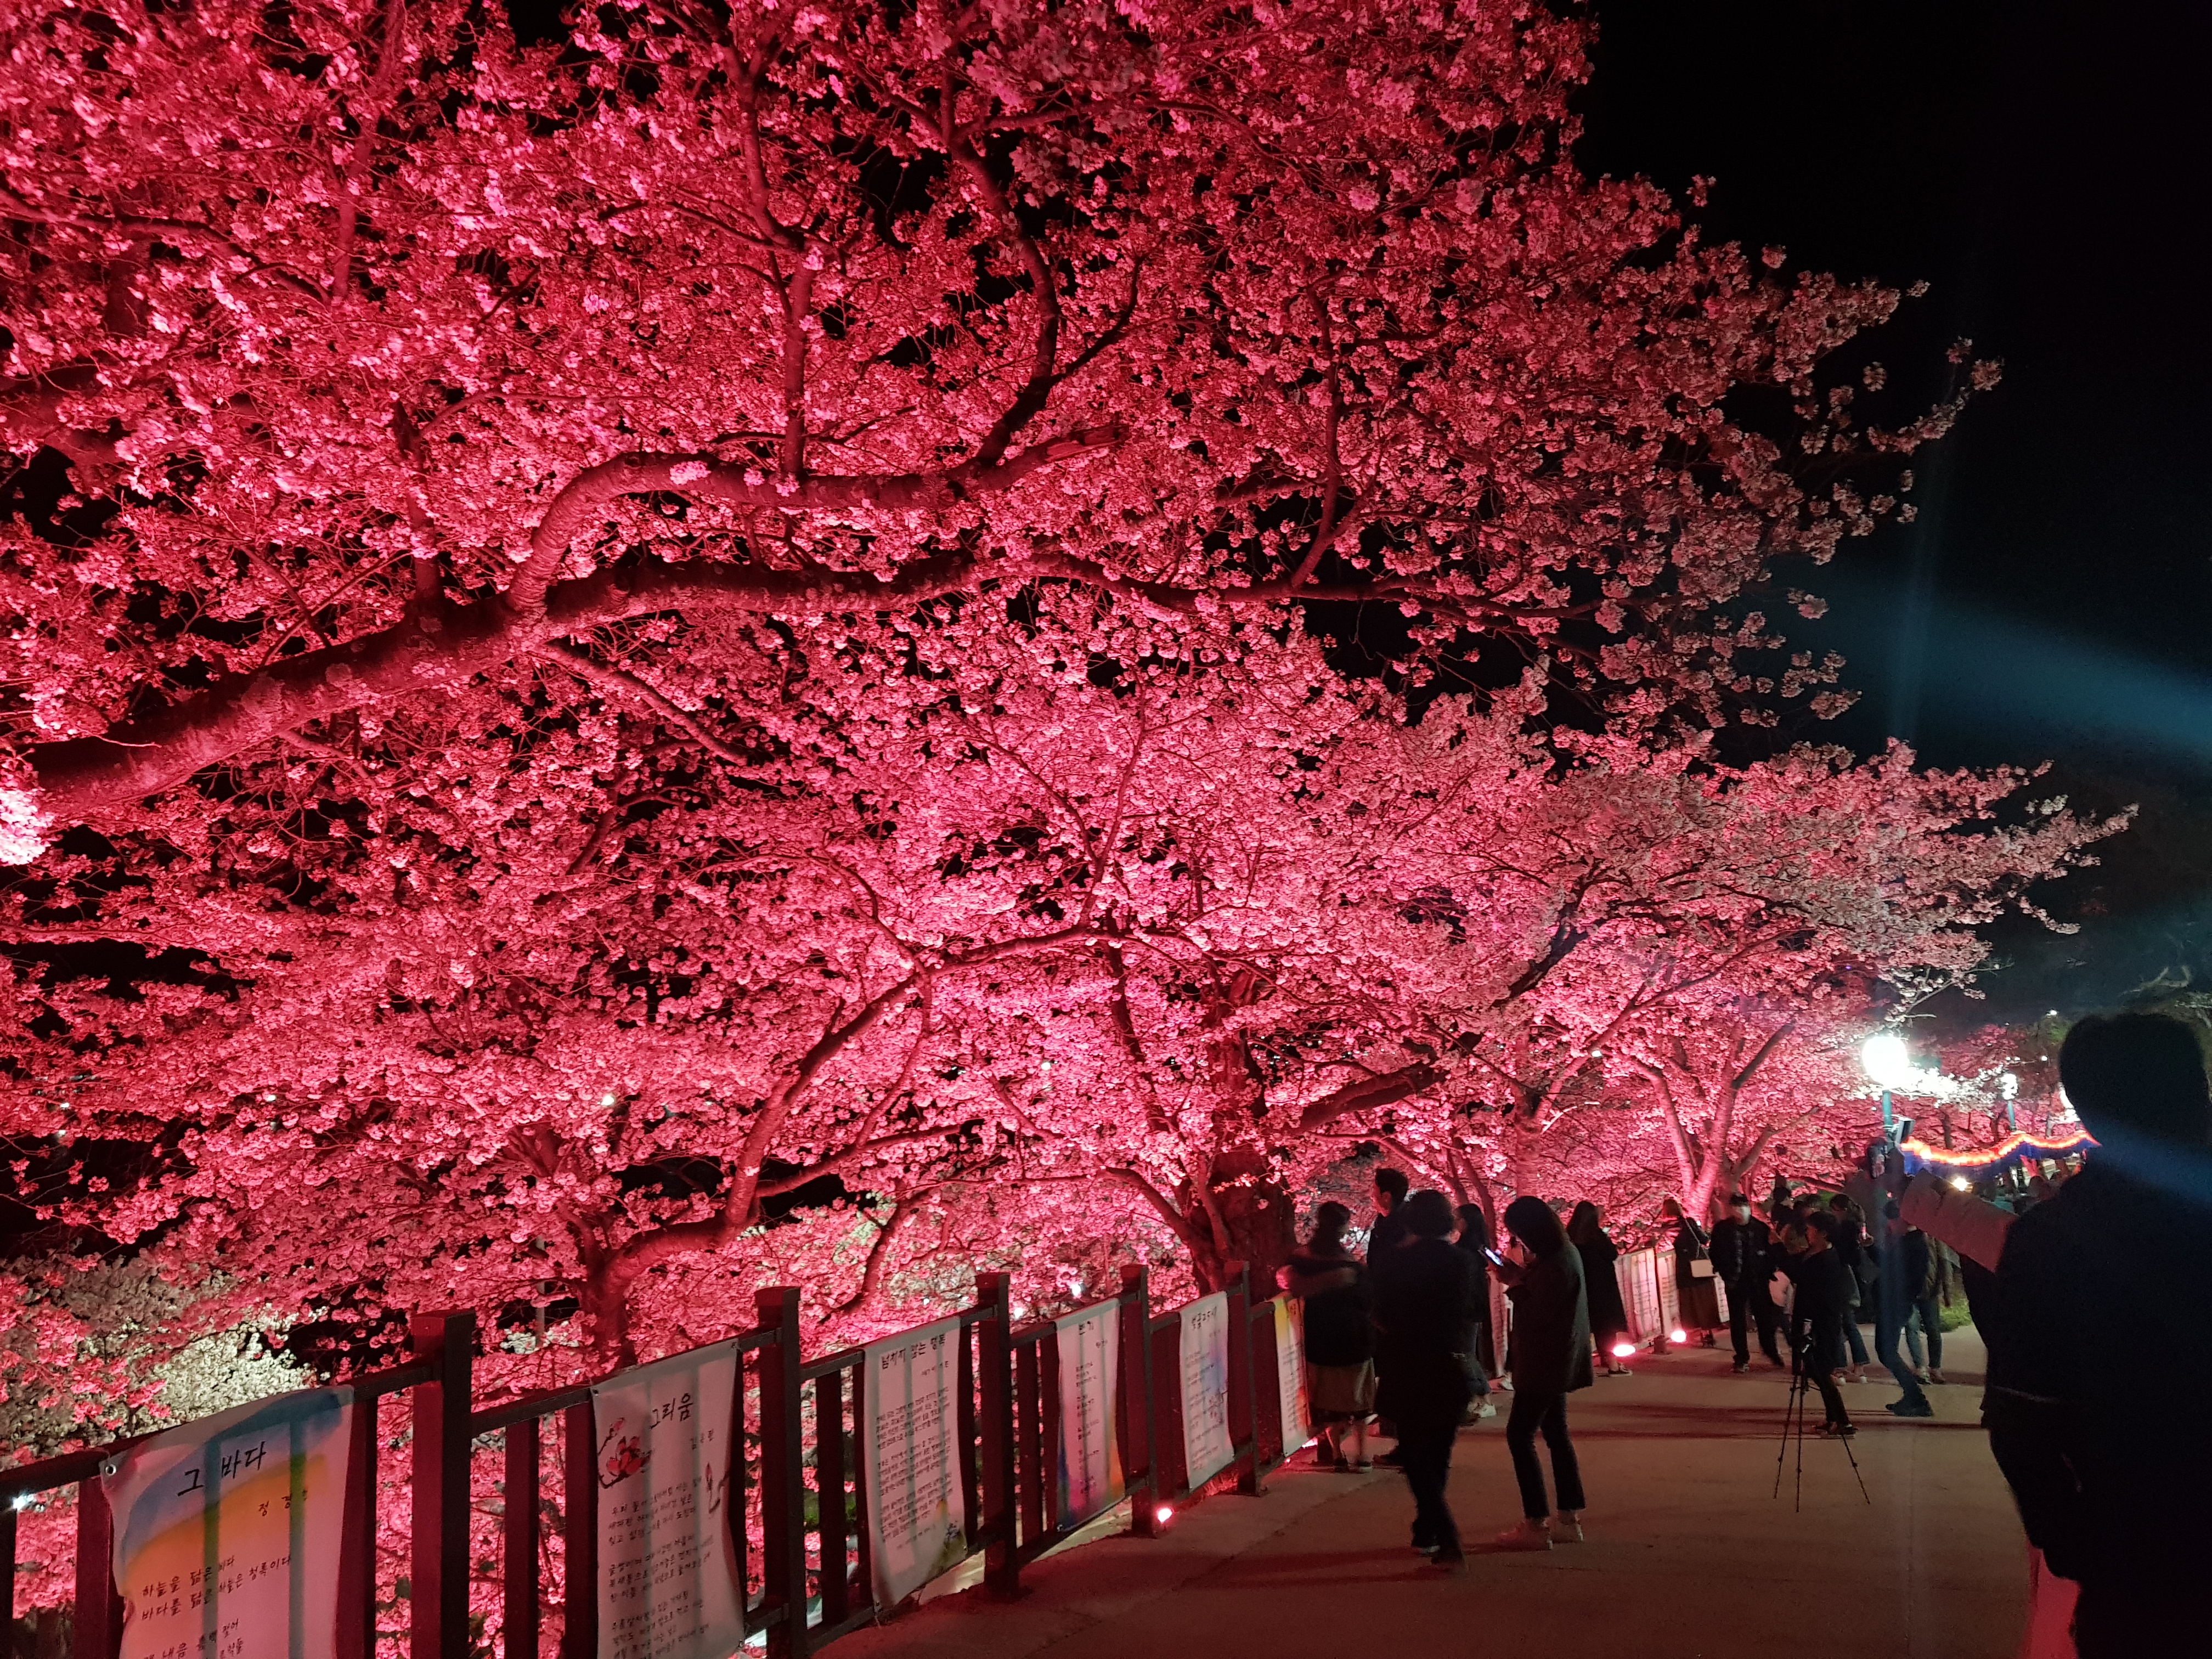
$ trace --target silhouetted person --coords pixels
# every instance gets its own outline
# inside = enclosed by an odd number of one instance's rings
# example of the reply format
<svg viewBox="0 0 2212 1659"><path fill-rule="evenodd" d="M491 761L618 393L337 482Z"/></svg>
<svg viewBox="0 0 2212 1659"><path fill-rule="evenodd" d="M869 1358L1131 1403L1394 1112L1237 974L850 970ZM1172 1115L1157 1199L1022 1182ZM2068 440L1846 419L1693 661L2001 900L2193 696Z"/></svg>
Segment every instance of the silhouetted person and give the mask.
<svg viewBox="0 0 2212 1659"><path fill-rule="evenodd" d="M1614 1352L1615 1346L1625 1346L1629 1325L1615 1268L1619 1252L1602 1226L1599 1206L1585 1200L1576 1206L1566 1225L1567 1237L1575 1246L1583 1265L1589 1322L1598 1354L1608 1375L1626 1376L1632 1374Z"/></svg>
<svg viewBox="0 0 2212 1659"><path fill-rule="evenodd" d="M1662 1206L1664 1224L1671 1229L1679 1322L1686 1334L1693 1332L1705 1346L1715 1346L1714 1332L1722 1325L1707 1236L1694 1218L1687 1215L1674 1199L1666 1198Z"/></svg>
<svg viewBox="0 0 2212 1659"><path fill-rule="evenodd" d="M1923 1382L1942 1384L1942 1304L1943 1258L1940 1246L1919 1229L1907 1226L1902 1239L1901 1254L1911 1304L1902 1338L1911 1362Z"/></svg>
<svg viewBox="0 0 2212 1659"><path fill-rule="evenodd" d="M1409 1178L1403 1171L1388 1167L1377 1169L1373 1178L1378 1209L1368 1237L1367 1261L1370 1273L1378 1272L1377 1256L1386 1256L1409 1237L1406 1219L1401 1212L1410 1188ZM1382 1261L1378 1271L1387 1272L1394 1256Z"/></svg>
<svg viewBox="0 0 2212 1659"><path fill-rule="evenodd" d="M1378 1210L1369 1232L1366 1261L1371 1288L1378 1295L1410 1237L1401 1210L1411 1185L1404 1171L1385 1167L1376 1169L1373 1180ZM1389 1366L1388 1350L1379 1346L1376 1357L1378 1386ZM1401 1449L1395 1449L1379 1460L1393 1468L1400 1466ZM1381 1426L1384 1433L1395 1436L1395 1427L1386 1420Z"/></svg>
<svg viewBox="0 0 2212 1659"><path fill-rule="evenodd" d="M2212 1608L2212 1425L2203 1396L2212 1361L2212 1102L2197 1039L2186 1025L2160 1015L2134 1014L2081 1020L2068 1035L2058 1060L2065 1094L2099 1145L2078 1173L2011 1224L1997 1269L1984 1420L2032 1541L2051 1571L2081 1584L2074 1634L2081 1659L2146 1659L2203 1650Z"/></svg>
<svg viewBox="0 0 2212 1659"><path fill-rule="evenodd" d="M1492 1236L1484 1211L1475 1204L1462 1204L1455 1210L1460 1228L1455 1243L1468 1257L1477 1279L1474 1307L1463 1352L1469 1385L1474 1397L1466 1413L1469 1420L1495 1417L1496 1407L1490 1398L1493 1351L1491 1338L1491 1263L1486 1253L1492 1247Z"/></svg>
<svg viewBox="0 0 2212 1659"><path fill-rule="evenodd" d="M1765 1223L1754 1218L1748 1196L1739 1193L1729 1196L1728 1217L1715 1226L1709 1248L1718 1279L1726 1286L1735 1373L1749 1370L1749 1327L1755 1322L1763 1354L1778 1367L1787 1367L1778 1349L1777 1334L1781 1316L1771 1298L1771 1279L1778 1267L1771 1232Z"/></svg>
<svg viewBox="0 0 2212 1659"><path fill-rule="evenodd" d="M1415 1501L1413 1545L1449 1570L1465 1570L1460 1535L1445 1497L1451 1454L1470 1390L1461 1352L1478 1282L1466 1255L1451 1243L1455 1218L1449 1200L1441 1193L1423 1190L1395 1207L1409 1235L1376 1287L1376 1312L1382 1363L1378 1407L1395 1425L1399 1462Z"/></svg>
<svg viewBox="0 0 2212 1659"><path fill-rule="evenodd" d="M1913 1370L1899 1352L1899 1342L1914 1308L1915 1281L1909 1267L1905 1227L1897 1201L1892 1200L1885 1206L1875 1283L1876 1310L1875 1358L1887 1368L1903 1390L1900 1399L1885 1407L1896 1416L1929 1419L1936 1413Z"/></svg>
<svg viewBox="0 0 2212 1659"><path fill-rule="evenodd" d="M1547 1550L1553 1540L1581 1541L1584 1494L1566 1420L1565 1395L1593 1383L1589 1315L1580 1256L1550 1206L1534 1195L1522 1195L1506 1207L1504 1225L1530 1255L1526 1265L1510 1261L1499 1269L1514 1304L1511 1365L1515 1392L1506 1435L1525 1514L1522 1526L1500 1534L1498 1541L1507 1548ZM1553 1518L1534 1445L1540 1431L1548 1447L1558 1499L1558 1515Z"/></svg>
<svg viewBox="0 0 2212 1659"><path fill-rule="evenodd" d="M1838 1224L1832 1212L1814 1208L1803 1218L1805 1249L1790 1259L1790 1268L1796 1287L1793 1311L1792 1346L1798 1370L1820 1391L1826 1418L1818 1432L1832 1437L1849 1437L1856 1433L1836 1384L1835 1374L1844 1363L1843 1322L1850 1316L1852 1291L1849 1273L1832 1245Z"/></svg>
<svg viewBox="0 0 2212 1659"><path fill-rule="evenodd" d="M1828 1200L1828 1208L1837 1223L1833 1243L1853 1285L1852 1305L1841 1327L1850 1357L1849 1380L1855 1383L1864 1381L1863 1370L1869 1359L1860 1327L1863 1317L1871 1314L1876 1307L1877 1267L1875 1252L1869 1249L1863 1212L1852 1197L1838 1192Z"/></svg>
<svg viewBox="0 0 2212 1659"><path fill-rule="evenodd" d="M1310 1409L1322 1441L1315 1460L1341 1471L1364 1471L1372 1468L1367 1444L1367 1426L1374 1413L1376 1389L1372 1306L1366 1270L1343 1243L1352 1215L1346 1206L1331 1201L1320 1205L1312 1237L1288 1263L1287 1292L1304 1302L1303 1331Z"/></svg>

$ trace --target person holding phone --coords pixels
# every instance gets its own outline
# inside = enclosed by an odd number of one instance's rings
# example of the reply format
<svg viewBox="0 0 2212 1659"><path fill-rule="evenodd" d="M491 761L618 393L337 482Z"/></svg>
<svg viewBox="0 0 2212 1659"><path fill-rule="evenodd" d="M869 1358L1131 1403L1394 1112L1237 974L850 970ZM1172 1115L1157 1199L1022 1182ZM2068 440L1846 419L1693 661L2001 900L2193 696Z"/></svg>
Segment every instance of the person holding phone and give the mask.
<svg viewBox="0 0 2212 1659"><path fill-rule="evenodd" d="M1527 1265L1505 1261L1497 1267L1515 1307L1511 1366L1515 1396L1505 1434L1525 1512L1522 1525L1498 1535L1499 1545L1508 1549L1548 1550L1554 1541L1581 1542L1584 1492L1566 1420L1565 1395L1594 1383L1589 1321L1581 1258L1553 1210L1540 1198L1523 1194L1506 1207L1505 1228L1530 1254ZM1549 1450L1559 1510L1553 1515L1534 1447L1540 1431Z"/></svg>
<svg viewBox="0 0 2212 1659"><path fill-rule="evenodd" d="M1463 1352L1468 1380L1474 1396L1466 1413L1469 1422L1495 1417L1498 1409L1491 1398L1491 1379L1494 1368L1494 1351L1492 1340L1491 1267L1503 1259L1492 1248L1488 1220L1479 1205L1461 1204L1455 1211L1460 1230L1455 1244L1469 1258L1475 1274L1474 1291Z"/></svg>

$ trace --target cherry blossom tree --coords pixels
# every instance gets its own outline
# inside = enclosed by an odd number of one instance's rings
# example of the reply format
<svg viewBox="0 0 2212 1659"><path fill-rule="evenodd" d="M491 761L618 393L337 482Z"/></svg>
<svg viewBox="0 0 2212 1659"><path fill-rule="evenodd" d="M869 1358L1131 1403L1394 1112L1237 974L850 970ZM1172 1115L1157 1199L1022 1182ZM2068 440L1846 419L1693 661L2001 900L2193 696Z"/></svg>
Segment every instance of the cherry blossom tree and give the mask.
<svg viewBox="0 0 2212 1659"><path fill-rule="evenodd" d="M1457 1073L1420 1108L1361 1121L1455 1188L1475 1194L1495 1177L1518 1192L1615 1180L1703 1213L1782 1136L1820 1148L1863 1142L1869 1108L1855 1044L1882 1020L1878 980L1919 998L1970 986L1988 951L1978 931L2011 904L2035 911L2031 886L2087 860L2087 847L2125 823L2080 820L2058 800L2011 802L2031 780L2021 772L1930 774L1915 770L1910 751L1899 748L1862 765L1834 751L1801 750L1749 769L1591 769L1540 798L1548 826L1516 844L1547 856L1555 956L1540 984L1507 1009L1431 1011L1454 1036L1425 1040Z"/></svg>
<svg viewBox="0 0 2212 1659"><path fill-rule="evenodd" d="M1583 28L1533 9L1319 4L919 8L641 5L579 19L564 51L516 48L495 15L447 0L324 0L292 8L27 8L11 18L4 91L9 435L65 458L98 532L78 547L17 535L4 560L19 747L9 811L25 851L71 822L181 813L270 760L286 733L379 724L392 709L465 697L547 658L574 668L564 704L617 695L695 744L715 715L629 672L641 631L709 668L723 619L880 614L941 594L978 595L975 626L1035 583L1075 583L1169 618L1356 598L1409 611L1415 645L1516 637L1627 711L1814 692L1832 672L1802 656L1772 675L1744 665L1772 637L1757 613L1717 615L1783 554L1819 556L1895 506L1851 465L1893 463L1948 423L1957 399L1893 428L1856 422L1850 384L1816 385L1823 359L1893 307L1887 289L1767 276L1733 248L1708 246L1648 185L1584 179L1567 158ZM1733 388L1772 388L1773 430L1741 426L1723 407Z"/></svg>
<svg viewBox="0 0 2212 1659"><path fill-rule="evenodd" d="M1680 723L1836 705L1833 664L1785 659L1753 594L1899 507L1905 461L1994 371L1980 364L1937 406L1870 425L1832 357L1897 299L1711 246L1649 185L1584 179L1570 160L1582 25L1492 6L627 7L577 15L558 46L518 47L495 14L441 0L18 9L0 65L8 437L67 487L51 520L5 534L7 937L16 969L10 1131L88 1127L146 1149L128 1177L68 1212L376 1331L401 1307L463 1301L530 1328L573 1302L579 1347L526 1344L539 1368L606 1364L737 1323L762 1264L815 1285L824 1316L856 1318L971 1224L975 1194L1112 1192L1187 1252L1198 1284L1284 1253L1295 1183L1384 1114L1489 1091L1523 1145L1606 1040L1711 975L1717 939L1808 926L1905 963L1912 926L1960 957L1976 904L2063 863L2071 822L1936 860L1923 915L1904 862L1942 831L1897 759L1865 775L1828 759L1725 774ZM1306 629L1347 600L1396 614L1403 653L1389 689L1340 683ZM1496 645L1528 659L1518 686L1412 716L1395 690Z"/></svg>

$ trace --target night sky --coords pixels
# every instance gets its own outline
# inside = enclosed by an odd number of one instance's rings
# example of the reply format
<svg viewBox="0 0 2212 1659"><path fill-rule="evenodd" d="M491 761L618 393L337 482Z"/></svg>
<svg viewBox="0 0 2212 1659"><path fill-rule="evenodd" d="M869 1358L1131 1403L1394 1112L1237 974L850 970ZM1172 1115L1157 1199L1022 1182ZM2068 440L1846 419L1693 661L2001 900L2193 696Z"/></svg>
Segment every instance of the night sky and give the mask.
<svg viewBox="0 0 2212 1659"><path fill-rule="evenodd" d="M1599 0L1600 40L1580 159L1592 173L1643 173L1678 192L1695 173L1717 180L1704 222L1711 236L1787 247L1792 265L1931 286L1876 353L1901 376L1962 335L2006 362L2005 380L1920 466L1919 522L1847 547L1829 569L1791 577L1832 602L1820 623L1789 620L1792 639L1845 653L1860 706L1814 735L1868 750L1895 733L1937 765L2054 762L2053 787L2099 808L2142 803L2142 826L2049 896L2084 930L2067 941L2009 928L2002 941L2014 964L1991 981L1991 1012L2010 1015L2111 1003L2160 970L2212 987L2212 331L2205 325L2206 66L2212 59L2212 8L1947 0Z"/></svg>

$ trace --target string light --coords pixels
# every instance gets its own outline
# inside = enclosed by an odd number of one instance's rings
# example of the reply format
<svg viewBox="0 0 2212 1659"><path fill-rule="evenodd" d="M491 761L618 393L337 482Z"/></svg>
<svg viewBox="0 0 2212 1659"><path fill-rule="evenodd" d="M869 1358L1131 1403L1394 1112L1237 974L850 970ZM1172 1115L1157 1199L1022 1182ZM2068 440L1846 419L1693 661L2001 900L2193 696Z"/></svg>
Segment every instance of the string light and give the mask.
<svg viewBox="0 0 2212 1659"><path fill-rule="evenodd" d="M1907 1154L1931 1164L1956 1167L1996 1163L2024 1149L2050 1156L2062 1155L2096 1144L2085 1129L2057 1140L2046 1140L2021 1131L2011 1135L1995 1147L1960 1152L1929 1146L1916 1138L1903 1141L1901 1150Z"/></svg>

